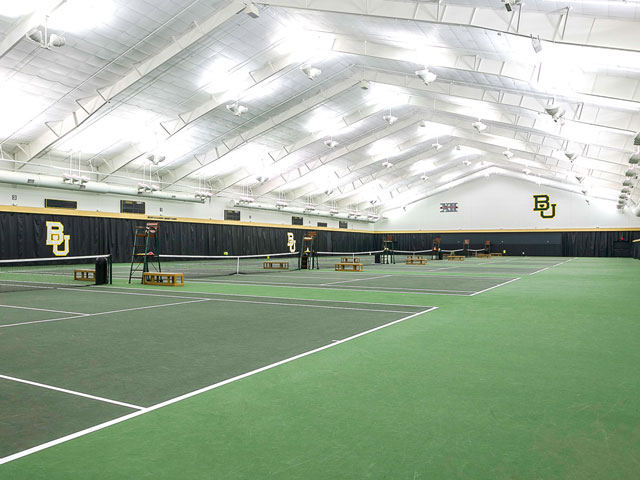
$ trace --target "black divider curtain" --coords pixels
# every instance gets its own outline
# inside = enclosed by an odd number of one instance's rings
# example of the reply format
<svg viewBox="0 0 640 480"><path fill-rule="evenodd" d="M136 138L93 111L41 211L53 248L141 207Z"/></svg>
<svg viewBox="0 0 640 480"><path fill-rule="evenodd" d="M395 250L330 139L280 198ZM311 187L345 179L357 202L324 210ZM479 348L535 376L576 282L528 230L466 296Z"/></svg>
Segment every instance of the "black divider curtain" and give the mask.
<svg viewBox="0 0 640 480"><path fill-rule="evenodd" d="M631 242L633 232L625 231L582 231L578 232L562 232L562 256L607 257L627 257L631 256Z"/></svg>
<svg viewBox="0 0 640 480"><path fill-rule="evenodd" d="M53 257L52 245L46 245L47 221L61 222L64 227L64 235L70 235L68 256L91 255L111 253L116 262L130 261L136 225L146 225L146 220L0 212L0 259L44 257ZM431 249L435 237L442 237L441 248L450 249L462 248L463 240L469 238L472 249L483 248L485 240L491 240L493 252L507 250L507 255L632 256L632 233L640 237L640 232L594 232L454 233L443 234L425 233L393 233L395 249L413 251ZM176 222L160 221L160 254L222 255L226 252L231 255L265 254L287 252L287 233L292 232L297 243L297 249L301 248L303 237L307 229ZM318 232L316 247L317 251L350 252L381 250L386 234L315 230Z"/></svg>

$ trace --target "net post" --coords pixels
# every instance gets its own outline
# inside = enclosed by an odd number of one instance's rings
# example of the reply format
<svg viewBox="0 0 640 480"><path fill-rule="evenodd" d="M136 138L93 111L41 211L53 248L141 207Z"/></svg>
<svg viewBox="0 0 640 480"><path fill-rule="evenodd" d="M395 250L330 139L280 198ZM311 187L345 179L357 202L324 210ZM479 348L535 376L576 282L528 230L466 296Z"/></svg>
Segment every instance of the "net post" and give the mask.
<svg viewBox="0 0 640 480"><path fill-rule="evenodd" d="M238 255L236 262L236 274L239 274L240 272L240 258Z"/></svg>
<svg viewBox="0 0 640 480"><path fill-rule="evenodd" d="M113 282L113 270L112 265L113 267L113 261L112 256L110 253L108 256L109 280L109 284L112 284Z"/></svg>

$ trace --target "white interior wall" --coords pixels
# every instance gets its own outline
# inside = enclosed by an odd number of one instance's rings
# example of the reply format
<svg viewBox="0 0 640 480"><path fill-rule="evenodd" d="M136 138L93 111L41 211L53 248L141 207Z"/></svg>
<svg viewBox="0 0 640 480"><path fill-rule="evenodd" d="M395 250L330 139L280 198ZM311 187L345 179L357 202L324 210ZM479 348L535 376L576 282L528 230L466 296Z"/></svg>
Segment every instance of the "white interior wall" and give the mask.
<svg viewBox="0 0 640 480"><path fill-rule="evenodd" d="M640 228L640 218L633 215L628 208L621 211L617 209L615 202L594 199L570 192L515 179L493 175L451 189L407 206L405 211L398 209L386 212L383 219L376 224L376 230L388 230L392 231L405 230L462 230L537 229L610 228ZM534 204L533 195L546 194L550 196L550 201L557 204L555 217L550 219L542 219L539 212L533 211ZM458 202L458 213L440 213L440 204Z"/></svg>
<svg viewBox="0 0 640 480"><path fill-rule="evenodd" d="M301 215L291 213L251 209L236 207L228 199L212 198L203 204L163 200L157 200L147 197L142 197L138 199L146 202L146 214L156 216L224 220L224 209L241 210L241 222L264 223L282 225L291 225L292 216L303 216L305 226L316 227L318 222L325 222L329 228L339 228L338 219L308 214ZM120 213L120 200L136 200L137 198L118 195L100 195L89 193L4 184L0 184L0 205L8 205L44 208L44 198L78 201L78 210L116 213ZM349 229L368 230L373 230L373 224L348 220Z"/></svg>

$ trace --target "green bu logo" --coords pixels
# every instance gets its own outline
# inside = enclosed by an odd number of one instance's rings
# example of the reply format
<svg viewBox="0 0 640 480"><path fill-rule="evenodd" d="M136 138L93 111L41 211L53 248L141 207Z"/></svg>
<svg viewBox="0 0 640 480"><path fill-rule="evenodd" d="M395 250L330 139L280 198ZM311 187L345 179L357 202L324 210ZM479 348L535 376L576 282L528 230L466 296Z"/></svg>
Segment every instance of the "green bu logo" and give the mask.
<svg viewBox="0 0 640 480"><path fill-rule="evenodd" d="M556 214L556 204L551 204L549 195L533 195L534 201L534 206L533 211L539 211L541 218L547 219L554 218ZM550 210L552 211L546 214Z"/></svg>

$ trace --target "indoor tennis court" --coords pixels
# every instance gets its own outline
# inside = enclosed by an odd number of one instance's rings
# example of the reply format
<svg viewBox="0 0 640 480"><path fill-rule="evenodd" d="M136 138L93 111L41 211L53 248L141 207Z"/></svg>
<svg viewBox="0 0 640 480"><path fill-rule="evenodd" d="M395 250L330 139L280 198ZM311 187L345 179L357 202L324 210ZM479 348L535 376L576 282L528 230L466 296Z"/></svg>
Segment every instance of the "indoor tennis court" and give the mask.
<svg viewBox="0 0 640 480"><path fill-rule="evenodd" d="M0 0L0 480L362 480L638 480L640 468L640 96L640 0L23 0Z"/></svg>

